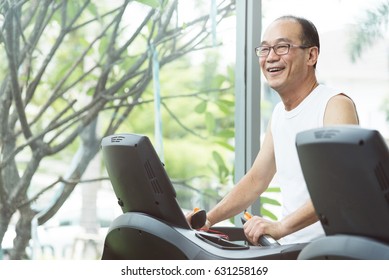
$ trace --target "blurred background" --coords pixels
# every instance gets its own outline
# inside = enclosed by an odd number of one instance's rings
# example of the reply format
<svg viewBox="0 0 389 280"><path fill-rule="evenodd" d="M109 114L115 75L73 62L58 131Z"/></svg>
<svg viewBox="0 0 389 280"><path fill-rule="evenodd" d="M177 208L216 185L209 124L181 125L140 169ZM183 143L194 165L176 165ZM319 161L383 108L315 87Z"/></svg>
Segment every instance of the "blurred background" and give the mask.
<svg viewBox="0 0 389 280"><path fill-rule="evenodd" d="M134 133L147 135L152 141L176 189L178 202L185 213L196 207L211 209L235 183L235 118L236 108L235 75L237 32L236 4L234 0L190 0L31 1L1 0L0 5L0 56L3 62L0 66L0 259L100 259L105 236L111 222L121 213L100 154L101 137L117 133ZM354 99L359 113L361 126L378 130L389 140L389 0L362 1L358 0L258 0L261 4L257 14L262 24L255 30L259 35L268 24L281 15L290 14L306 17L316 25L321 39L321 51L317 69L319 81L342 90ZM261 133L261 139L273 108L280 98L262 81L258 89ZM261 200L261 214L271 219L279 217L279 191L276 178ZM234 225L233 219L224 223Z"/></svg>

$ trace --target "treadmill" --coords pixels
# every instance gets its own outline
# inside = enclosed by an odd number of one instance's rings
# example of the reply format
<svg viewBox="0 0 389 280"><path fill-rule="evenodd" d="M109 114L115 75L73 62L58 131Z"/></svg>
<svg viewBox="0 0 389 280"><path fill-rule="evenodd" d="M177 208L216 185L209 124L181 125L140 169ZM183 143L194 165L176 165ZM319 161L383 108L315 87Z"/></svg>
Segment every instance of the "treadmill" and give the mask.
<svg viewBox="0 0 389 280"><path fill-rule="evenodd" d="M383 137L377 130L367 129L352 125L341 125L314 129L301 132L296 136L296 146L303 174L316 212L326 234L325 237L310 242L300 253L298 259L319 259L323 260L344 259L389 260L389 152L388 147Z"/></svg>
<svg viewBox="0 0 389 280"><path fill-rule="evenodd" d="M184 259L195 260L218 259L245 260L264 259L268 260L297 259L300 252L307 245L306 243L285 245L274 243L268 246L254 246L248 242L241 227L214 227L208 232L193 229L188 223L176 199L176 192L151 142L147 136L135 134L117 134L103 138L101 145L103 159L119 205L123 213L112 222L105 239L102 257L103 260L142 260L149 259L158 260Z"/></svg>

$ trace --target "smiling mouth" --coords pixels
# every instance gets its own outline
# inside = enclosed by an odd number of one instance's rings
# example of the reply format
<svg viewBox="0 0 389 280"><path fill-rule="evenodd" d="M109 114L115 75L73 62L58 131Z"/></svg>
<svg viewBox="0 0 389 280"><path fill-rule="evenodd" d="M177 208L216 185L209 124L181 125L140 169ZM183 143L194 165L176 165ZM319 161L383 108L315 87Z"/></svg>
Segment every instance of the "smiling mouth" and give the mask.
<svg viewBox="0 0 389 280"><path fill-rule="evenodd" d="M271 68L267 68L267 71L270 73L275 73L283 70L285 68L281 67L269 67Z"/></svg>

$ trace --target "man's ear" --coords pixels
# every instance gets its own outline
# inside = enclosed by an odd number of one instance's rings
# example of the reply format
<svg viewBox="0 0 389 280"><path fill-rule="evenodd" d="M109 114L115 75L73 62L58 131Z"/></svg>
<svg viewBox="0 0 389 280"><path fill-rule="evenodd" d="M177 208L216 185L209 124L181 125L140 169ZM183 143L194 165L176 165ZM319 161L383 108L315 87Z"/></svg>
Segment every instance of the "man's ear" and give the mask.
<svg viewBox="0 0 389 280"><path fill-rule="evenodd" d="M318 59L319 53L318 47L314 47L316 46L309 48L308 57L308 65L310 65L312 66L316 64Z"/></svg>

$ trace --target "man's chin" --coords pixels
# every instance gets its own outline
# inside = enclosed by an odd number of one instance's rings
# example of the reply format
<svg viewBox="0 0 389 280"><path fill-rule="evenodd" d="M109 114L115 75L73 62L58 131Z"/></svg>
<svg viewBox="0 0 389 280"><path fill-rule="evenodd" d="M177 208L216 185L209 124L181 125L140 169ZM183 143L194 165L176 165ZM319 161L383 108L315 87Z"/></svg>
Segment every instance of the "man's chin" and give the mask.
<svg viewBox="0 0 389 280"><path fill-rule="evenodd" d="M281 84L278 82L268 82L268 84L270 87L271 88L276 91L278 92L281 88L282 90L282 84Z"/></svg>

